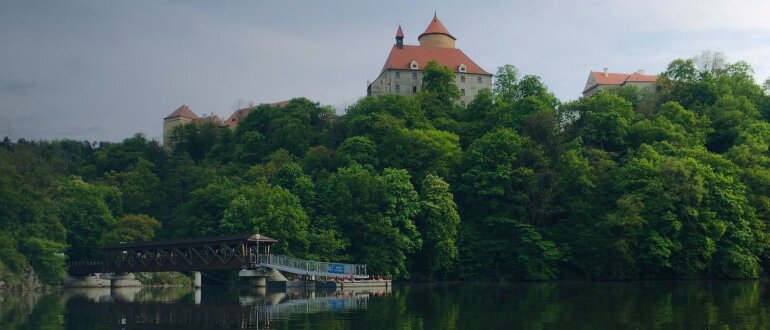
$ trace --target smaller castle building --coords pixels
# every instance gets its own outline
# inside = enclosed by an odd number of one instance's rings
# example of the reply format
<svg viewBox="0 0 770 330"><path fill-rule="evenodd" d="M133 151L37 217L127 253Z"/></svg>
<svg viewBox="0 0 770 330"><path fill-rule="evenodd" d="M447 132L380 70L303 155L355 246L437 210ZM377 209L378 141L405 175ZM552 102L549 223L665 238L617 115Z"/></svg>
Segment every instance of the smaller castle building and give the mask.
<svg viewBox="0 0 770 330"><path fill-rule="evenodd" d="M184 124L195 123L203 124L207 123L211 123L217 126L228 127L231 129L235 129L240 121L256 108L256 106L239 109L233 112L227 119L223 120L218 116L213 114L212 115L200 117L195 113L186 105L182 105L170 114L164 118L163 125L163 145L168 146L170 142L169 136L172 130L176 127ZM283 107L289 103L288 100L269 104L272 106Z"/></svg>
<svg viewBox="0 0 770 330"><path fill-rule="evenodd" d="M382 95L391 93L405 95L414 95L420 91L422 83L422 70L428 62L434 61L453 70L456 77L456 84L461 93L460 101L462 106L468 104L482 88L491 88L492 80L492 74L486 71L469 58L464 52L456 47L456 38L450 33L439 19L435 15L426 29L418 38L419 45L405 45L403 32L400 24L396 33L396 42L393 46L378 77L367 87L367 95Z"/></svg>
<svg viewBox="0 0 770 330"><path fill-rule="evenodd" d="M657 79L657 75L646 75L642 69L630 74L624 73L612 73L608 72L608 68L604 68L603 71L591 71L590 73L583 91L583 97L588 97L601 90L615 89L625 86L635 86L641 90L650 91L655 91Z"/></svg>

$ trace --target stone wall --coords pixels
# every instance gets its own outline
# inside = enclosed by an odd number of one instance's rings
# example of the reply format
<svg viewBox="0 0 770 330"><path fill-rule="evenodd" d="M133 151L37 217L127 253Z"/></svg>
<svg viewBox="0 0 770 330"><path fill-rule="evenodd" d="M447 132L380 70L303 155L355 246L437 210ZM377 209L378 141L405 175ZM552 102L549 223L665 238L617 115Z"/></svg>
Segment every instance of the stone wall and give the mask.
<svg viewBox="0 0 770 330"><path fill-rule="evenodd" d="M369 91L372 96L389 94L390 93L411 96L420 91L422 83L422 71L418 70L385 70L369 87ZM466 73L455 72L455 82L459 90L465 94L460 96L460 101L462 105L466 105L472 101L481 89L486 88L491 88L492 80L492 76Z"/></svg>

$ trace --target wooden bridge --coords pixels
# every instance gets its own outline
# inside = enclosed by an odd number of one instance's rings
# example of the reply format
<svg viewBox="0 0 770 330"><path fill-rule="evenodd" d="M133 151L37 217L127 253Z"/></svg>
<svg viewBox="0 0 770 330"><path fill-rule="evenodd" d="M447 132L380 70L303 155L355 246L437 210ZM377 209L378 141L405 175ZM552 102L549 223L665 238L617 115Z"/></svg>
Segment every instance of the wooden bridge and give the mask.
<svg viewBox="0 0 770 330"><path fill-rule="evenodd" d="M68 263L68 274L75 276L82 276L98 273L118 273L221 270L256 270L265 273L269 268L298 275L309 275L330 277L367 278L366 265L323 262L306 260L271 253L270 246L278 241L262 234L245 234L239 235L180 240L139 242L135 243L114 245L103 248L103 259L95 261L76 261Z"/></svg>

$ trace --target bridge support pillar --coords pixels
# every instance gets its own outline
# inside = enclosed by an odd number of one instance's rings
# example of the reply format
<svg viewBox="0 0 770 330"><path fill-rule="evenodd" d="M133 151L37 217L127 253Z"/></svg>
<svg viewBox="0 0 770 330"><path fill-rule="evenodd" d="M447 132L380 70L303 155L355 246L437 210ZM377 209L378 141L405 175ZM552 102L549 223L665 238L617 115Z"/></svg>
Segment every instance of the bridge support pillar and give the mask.
<svg viewBox="0 0 770 330"><path fill-rule="evenodd" d="M269 269L265 273L265 269L255 270L244 269L239 272L239 276L243 279L248 282L248 285L256 287L267 287L268 280L273 281L276 273L280 276L279 272L273 269Z"/></svg>
<svg viewBox="0 0 770 330"><path fill-rule="evenodd" d="M202 279L201 272L197 271L195 271L193 272L194 282L193 281L194 288L198 289L202 287Z"/></svg>
<svg viewBox="0 0 770 330"><path fill-rule="evenodd" d="M111 276L112 281L111 282L111 287L138 287L142 286L141 282L137 281L133 273L116 273Z"/></svg>
<svg viewBox="0 0 770 330"><path fill-rule="evenodd" d="M65 282L64 286L76 288L77 287L110 287L110 279L105 279L101 278L100 274L98 273L93 275L79 276L68 276Z"/></svg>

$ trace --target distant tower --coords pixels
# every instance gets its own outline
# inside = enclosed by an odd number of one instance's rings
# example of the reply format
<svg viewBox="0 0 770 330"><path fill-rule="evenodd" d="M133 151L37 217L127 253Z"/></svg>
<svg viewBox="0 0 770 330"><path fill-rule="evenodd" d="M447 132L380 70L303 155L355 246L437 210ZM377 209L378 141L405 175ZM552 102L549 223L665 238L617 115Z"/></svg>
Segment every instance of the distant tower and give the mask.
<svg viewBox="0 0 770 330"><path fill-rule="evenodd" d="M402 49L403 47L403 43L404 35L402 31L401 25L399 25L398 28L395 39L396 39L396 46L398 49Z"/></svg>
<svg viewBox="0 0 770 330"><path fill-rule="evenodd" d="M418 38L420 46L444 48L456 48L455 44L456 38L450 34L446 28L437 17L434 12L434 17L425 31Z"/></svg>
<svg viewBox="0 0 770 330"><path fill-rule="evenodd" d="M170 146L169 135L174 128L180 125L189 123L199 118L196 114L189 109L186 105L182 105L168 116L164 118L163 129L163 142L166 147Z"/></svg>

